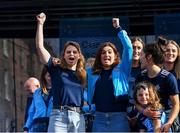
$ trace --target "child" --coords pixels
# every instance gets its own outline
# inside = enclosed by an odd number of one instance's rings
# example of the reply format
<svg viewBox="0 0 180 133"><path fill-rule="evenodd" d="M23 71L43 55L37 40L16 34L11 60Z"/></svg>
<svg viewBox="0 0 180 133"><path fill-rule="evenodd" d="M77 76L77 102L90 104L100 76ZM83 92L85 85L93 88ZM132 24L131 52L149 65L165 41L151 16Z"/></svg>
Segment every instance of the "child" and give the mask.
<svg viewBox="0 0 180 133"><path fill-rule="evenodd" d="M138 126L138 130L141 132L161 132L161 127L165 122L165 113L163 111L162 105L160 104L160 100L157 93L155 86L149 82L140 82L135 86L134 95L134 99L136 103L137 104L143 108L143 110L139 114L137 120ZM145 109L148 108L151 110L155 110L160 112L160 117L154 117L153 119L146 117L143 113L144 109Z"/></svg>

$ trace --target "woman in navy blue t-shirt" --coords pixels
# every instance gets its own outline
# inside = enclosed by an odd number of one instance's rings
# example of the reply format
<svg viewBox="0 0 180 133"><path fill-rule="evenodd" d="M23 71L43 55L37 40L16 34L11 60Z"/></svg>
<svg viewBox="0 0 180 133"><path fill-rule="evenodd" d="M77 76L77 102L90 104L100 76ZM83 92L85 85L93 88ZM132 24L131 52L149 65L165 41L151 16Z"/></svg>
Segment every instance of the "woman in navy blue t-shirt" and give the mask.
<svg viewBox="0 0 180 133"><path fill-rule="evenodd" d="M50 117L48 132L84 132L85 130L85 123L83 115L81 113L81 108L83 105L83 89L85 85L86 81L86 72L84 66L84 59L82 54L80 48L79 44L77 42L69 41L65 44L64 49L63 49L61 58L58 60L57 65L53 65L53 59L49 53L45 48L43 44L44 43L43 32L43 27L46 17L47 16L43 13L42 13L38 15L37 16L38 25L37 23L36 43L36 47L43 63L46 64L51 77L52 90L53 100L53 110Z"/></svg>

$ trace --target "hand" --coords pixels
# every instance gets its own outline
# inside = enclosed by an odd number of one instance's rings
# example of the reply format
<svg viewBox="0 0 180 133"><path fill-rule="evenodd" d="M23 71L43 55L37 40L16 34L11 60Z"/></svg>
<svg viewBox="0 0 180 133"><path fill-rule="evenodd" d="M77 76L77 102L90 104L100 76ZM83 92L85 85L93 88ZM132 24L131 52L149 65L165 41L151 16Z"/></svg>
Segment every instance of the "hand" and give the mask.
<svg viewBox="0 0 180 133"><path fill-rule="evenodd" d="M161 127L161 131L167 133L169 132L169 128L170 129L172 124L168 123L166 123Z"/></svg>
<svg viewBox="0 0 180 133"><path fill-rule="evenodd" d="M146 108L143 112L144 115L150 118L154 119L155 118L159 118L161 114L159 111L155 111L150 109L151 108Z"/></svg>
<svg viewBox="0 0 180 133"><path fill-rule="evenodd" d="M119 18L113 18L112 21L113 27L116 28L120 27Z"/></svg>
<svg viewBox="0 0 180 133"><path fill-rule="evenodd" d="M54 66L56 66L60 64L61 62L62 61L58 58L54 58L53 56L52 62Z"/></svg>
<svg viewBox="0 0 180 133"><path fill-rule="evenodd" d="M41 13L36 16L38 23L39 24L43 25L46 19L46 15L43 13Z"/></svg>

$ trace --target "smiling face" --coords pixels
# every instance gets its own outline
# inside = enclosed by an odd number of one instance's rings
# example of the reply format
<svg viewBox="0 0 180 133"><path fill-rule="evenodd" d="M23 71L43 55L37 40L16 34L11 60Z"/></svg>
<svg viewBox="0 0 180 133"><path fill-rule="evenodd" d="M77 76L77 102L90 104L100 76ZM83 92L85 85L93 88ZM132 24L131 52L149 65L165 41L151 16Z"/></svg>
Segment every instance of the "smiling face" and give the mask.
<svg viewBox="0 0 180 133"><path fill-rule="evenodd" d="M170 43L166 46L165 60L165 62L170 63L174 63L178 55L178 50L176 46L174 44Z"/></svg>
<svg viewBox="0 0 180 133"><path fill-rule="evenodd" d="M143 44L139 41L134 41L136 42L133 42L132 46L133 44L133 60L139 60L140 59L140 55L143 48Z"/></svg>
<svg viewBox="0 0 180 133"><path fill-rule="evenodd" d="M75 46L70 45L66 47L68 48L65 49L64 55L64 58L68 66L68 68L76 67L78 61L80 57L80 53L79 52Z"/></svg>
<svg viewBox="0 0 180 133"><path fill-rule="evenodd" d="M145 89L141 87L137 92L137 99L138 103L144 106L148 104L149 100L149 92L147 88Z"/></svg>
<svg viewBox="0 0 180 133"><path fill-rule="evenodd" d="M110 46L106 46L102 49L101 56L101 62L103 66L104 69L110 69L113 64L115 60L115 54L113 50Z"/></svg>

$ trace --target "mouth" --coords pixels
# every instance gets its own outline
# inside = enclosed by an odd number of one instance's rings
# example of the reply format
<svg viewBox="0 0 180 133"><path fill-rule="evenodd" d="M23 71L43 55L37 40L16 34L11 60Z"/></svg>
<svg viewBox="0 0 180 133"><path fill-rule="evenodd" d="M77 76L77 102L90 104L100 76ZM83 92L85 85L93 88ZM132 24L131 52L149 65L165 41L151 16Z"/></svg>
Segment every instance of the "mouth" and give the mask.
<svg viewBox="0 0 180 133"><path fill-rule="evenodd" d="M70 61L74 61L76 59L74 57L70 57L69 59Z"/></svg>

